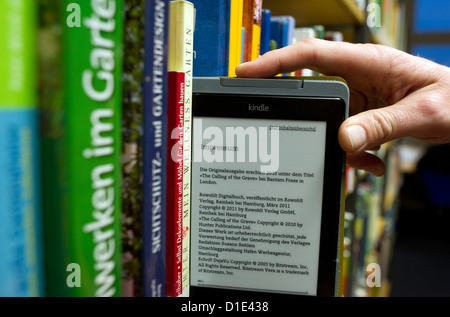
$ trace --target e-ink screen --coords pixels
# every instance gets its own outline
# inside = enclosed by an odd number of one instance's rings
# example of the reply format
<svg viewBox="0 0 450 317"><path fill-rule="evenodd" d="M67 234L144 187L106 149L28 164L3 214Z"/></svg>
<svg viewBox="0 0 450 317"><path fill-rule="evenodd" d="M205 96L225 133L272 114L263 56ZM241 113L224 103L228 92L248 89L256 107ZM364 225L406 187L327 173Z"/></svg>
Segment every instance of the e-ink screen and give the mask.
<svg viewBox="0 0 450 317"><path fill-rule="evenodd" d="M193 124L191 218L191 286L198 286L308 295L317 295L317 289L325 157L326 121L307 121L206 117L195 117Z"/></svg>

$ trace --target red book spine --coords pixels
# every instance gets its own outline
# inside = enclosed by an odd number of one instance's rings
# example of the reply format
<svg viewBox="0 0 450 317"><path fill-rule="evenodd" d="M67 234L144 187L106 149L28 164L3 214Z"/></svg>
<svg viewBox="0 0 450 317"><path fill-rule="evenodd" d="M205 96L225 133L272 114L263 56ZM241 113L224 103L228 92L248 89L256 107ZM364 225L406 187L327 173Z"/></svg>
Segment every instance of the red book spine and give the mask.
<svg viewBox="0 0 450 317"><path fill-rule="evenodd" d="M167 182L167 213L166 218L167 222L166 233L166 296L171 297L176 297L182 294L182 239L183 185L183 151L184 111L185 89L185 73L181 72L170 71L168 75L169 92L168 101L168 128L169 134L168 143Z"/></svg>

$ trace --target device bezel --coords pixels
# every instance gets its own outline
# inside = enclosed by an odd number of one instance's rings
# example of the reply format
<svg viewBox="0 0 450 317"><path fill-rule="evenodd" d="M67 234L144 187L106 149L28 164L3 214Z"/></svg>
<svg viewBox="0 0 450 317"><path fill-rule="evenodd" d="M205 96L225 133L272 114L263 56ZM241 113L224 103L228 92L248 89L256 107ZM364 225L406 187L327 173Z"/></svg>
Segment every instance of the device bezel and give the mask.
<svg viewBox="0 0 450 317"><path fill-rule="evenodd" d="M339 234L341 212L343 177L345 166L345 155L338 143L337 136L340 125L346 117L347 106L345 100L339 97L318 97L267 95L258 95L207 93L199 93L193 92L192 117L216 117L258 119L272 119L310 121L326 121L325 160L322 204L322 217L319 256L319 266L317 288L317 296L321 297L328 296L336 296L338 267L337 260L338 256ZM222 288L218 286L211 287L199 286L190 286L190 296L225 296L237 291L244 295L261 295L265 294L285 296L289 295L298 296L302 295L277 292L257 291L250 291L239 289ZM263 104L269 107L269 111L255 111L249 110L248 104L258 105ZM196 242L191 239L191 244ZM193 124L192 129L196 129Z"/></svg>

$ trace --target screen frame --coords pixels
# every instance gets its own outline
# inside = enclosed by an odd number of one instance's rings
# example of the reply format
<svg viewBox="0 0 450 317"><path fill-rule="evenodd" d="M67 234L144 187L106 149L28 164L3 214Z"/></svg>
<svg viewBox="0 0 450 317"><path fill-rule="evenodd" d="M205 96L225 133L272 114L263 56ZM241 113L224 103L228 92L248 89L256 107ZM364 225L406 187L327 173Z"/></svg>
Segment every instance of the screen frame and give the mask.
<svg viewBox="0 0 450 317"><path fill-rule="evenodd" d="M326 122L325 157L322 204L322 213L319 255L317 290L317 297L327 297L336 296L337 285L339 241L343 180L345 169L345 152L341 149L337 138L339 127L346 117L346 102L340 97L316 97L294 96L259 95L230 94L194 92L192 103L192 117L211 117L261 119L272 119ZM201 296L226 296L237 294L248 296L255 295L261 296L265 294L271 297L278 296L311 296L309 295L290 294L279 292L253 291L206 286L194 286L190 285L190 296L194 297ZM249 104L256 105L267 105L266 111L255 111L249 110ZM195 131L194 122L191 130ZM196 243L192 238L190 243Z"/></svg>

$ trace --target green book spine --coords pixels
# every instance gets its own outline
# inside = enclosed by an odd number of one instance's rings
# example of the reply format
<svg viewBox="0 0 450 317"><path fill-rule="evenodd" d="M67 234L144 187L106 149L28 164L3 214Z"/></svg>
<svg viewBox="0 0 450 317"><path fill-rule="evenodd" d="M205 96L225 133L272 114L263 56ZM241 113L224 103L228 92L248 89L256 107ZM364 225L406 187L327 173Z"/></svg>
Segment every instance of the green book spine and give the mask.
<svg viewBox="0 0 450 317"><path fill-rule="evenodd" d="M121 200L120 186L121 178L120 149L121 143L121 85L123 4L121 0L96 1L92 0L66 0L62 1L40 0L40 38L41 78L42 148L47 292L48 296L121 296L121 234L120 230Z"/></svg>

